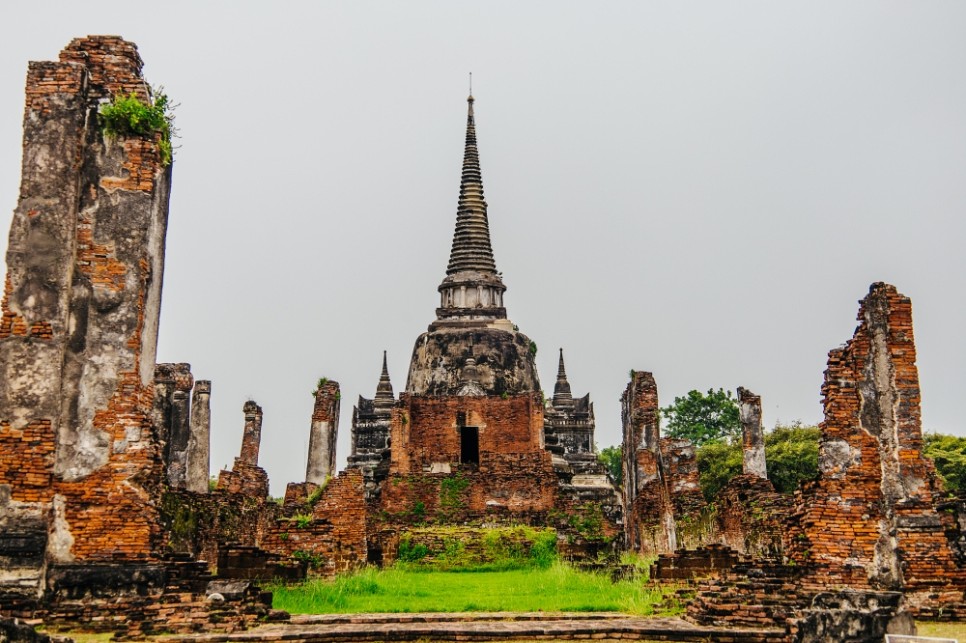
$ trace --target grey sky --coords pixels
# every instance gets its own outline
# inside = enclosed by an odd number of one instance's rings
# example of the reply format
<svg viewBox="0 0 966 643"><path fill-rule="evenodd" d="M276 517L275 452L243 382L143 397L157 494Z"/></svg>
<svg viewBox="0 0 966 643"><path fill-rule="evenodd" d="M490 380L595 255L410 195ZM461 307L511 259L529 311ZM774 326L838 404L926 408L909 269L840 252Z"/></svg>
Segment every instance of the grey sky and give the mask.
<svg viewBox="0 0 966 643"><path fill-rule="evenodd" d="M21 2L0 9L0 244L3 253L19 180L24 77L28 60L53 60L73 36L115 33L139 44L149 82L164 85L178 107L181 148L176 153L158 360L191 362L196 378L213 379L212 470L231 464L241 444L242 404L250 395L265 408L262 455L275 494L303 478L314 382L323 375L340 381L343 391L339 467L346 463L352 402L375 391L384 348L397 393L404 385L412 343L434 317L454 224L464 132L468 71L473 71L478 137L496 263L503 273L509 317L539 345L538 364L545 390L553 387L557 347L563 346L574 394L593 394L600 446L620 441L619 397L630 369L654 371L663 405L693 388L744 386L763 396L766 423L821 420L820 389L827 351L852 337L858 301L874 280L888 281L913 299L925 428L962 435L961 402L966 385L966 231L966 4L959 2L587 2L366 2L320 3L168 2L151 4Z"/></svg>

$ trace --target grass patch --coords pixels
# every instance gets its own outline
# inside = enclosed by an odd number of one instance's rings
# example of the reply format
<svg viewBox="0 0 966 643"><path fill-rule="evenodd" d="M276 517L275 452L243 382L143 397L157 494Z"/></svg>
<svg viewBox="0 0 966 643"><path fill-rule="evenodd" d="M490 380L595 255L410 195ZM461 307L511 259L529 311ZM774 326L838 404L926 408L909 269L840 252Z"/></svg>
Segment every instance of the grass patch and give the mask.
<svg viewBox="0 0 966 643"><path fill-rule="evenodd" d="M918 635L922 636L940 638L949 638L956 639L960 641L966 641L966 623L962 622L937 622L917 621L916 624Z"/></svg>
<svg viewBox="0 0 966 643"><path fill-rule="evenodd" d="M647 588L640 582L623 581L612 584L608 576L578 571L563 563L557 563L547 568L505 571L455 572L420 571L397 568L382 570L369 568L331 580L312 580L296 585L276 585L270 588L274 593L274 607L294 613L319 614L324 613L489 612L500 611L517 612L556 611L579 612L623 612L644 615L681 613L682 607L675 601L674 588L666 587Z"/></svg>

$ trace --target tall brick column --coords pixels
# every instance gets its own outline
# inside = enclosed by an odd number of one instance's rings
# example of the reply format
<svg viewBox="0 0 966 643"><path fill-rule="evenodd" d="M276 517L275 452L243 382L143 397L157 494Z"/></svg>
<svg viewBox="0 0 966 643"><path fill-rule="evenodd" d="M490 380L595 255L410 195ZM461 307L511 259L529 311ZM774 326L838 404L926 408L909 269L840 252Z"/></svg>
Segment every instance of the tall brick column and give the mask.
<svg viewBox="0 0 966 643"><path fill-rule="evenodd" d="M762 478L767 478L765 447L762 422L761 397L742 387L737 388L740 419L742 427L743 473L753 475Z"/></svg>
<svg viewBox="0 0 966 643"><path fill-rule="evenodd" d="M628 548L649 553L672 551L677 547L677 536L672 504L663 466L659 425L659 409L656 383L651 373L632 371L631 379L622 397L625 538Z"/></svg>
<svg viewBox="0 0 966 643"><path fill-rule="evenodd" d="M263 413L261 407L251 399L243 405L243 411L245 420L242 444L239 459L242 463L253 466L257 466L260 448L262 419L263 419Z"/></svg>
<svg viewBox="0 0 966 643"><path fill-rule="evenodd" d="M210 404L211 382L207 380L197 380L194 386L191 403L190 428L190 435L187 454L186 489L198 493L207 493L209 489L210 463Z"/></svg>
<svg viewBox="0 0 966 643"><path fill-rule="evenodd" d="M317 388L310 430L309 448L306 475L306 482L322 485L329 476L336 474L336 452L341 394L338 382L326 380Z"/></svg>
<svg viewBox="0 0 966 643"><path fill-rule="evenodd" d="M788 538L790 555L800 563L810 563L817 570L813 582L821 586L832 584L876 589L903 590L913 607L922 600L934 606L962 600L964 573L956 565L935 505L941 491L932 463L921 454L920 395L912 321L911 301L889 284L875 283L860 304L858 328L844 347L831 350L823 388L825 418L821 426L818 479L806 485L799 496Z"/></svg>
<svg viewBox="0 0 966 643"><path fill-rule="evenodd" d="M241 450L239 457L235 458L232 471L220 471L217 488L228 492L241 494L261 500L267 499L269 491L269 483L267 473L258 464L263 413L261 408L254 400L249 400L242 406L245 420Z"/></svg>
<svg viewBox="0 0 966 643"><path fill-rule="evenodd" d="M10 232L4 293L0 309L0 491L0 518L6 530L35 530L31 515L47 526L32 540L48 563L107 560L122 561L154 557L159 535L156 502L161 471L160 448L152 428L151 411L171 167L162 167L156 136L108 138L99 131L97 106L114 95L133 93L149 102L149 89L141 74L142 62L135 45L115 37L90 37L72 41L56 62L30 62L27 75L22 182Z"/></svg>

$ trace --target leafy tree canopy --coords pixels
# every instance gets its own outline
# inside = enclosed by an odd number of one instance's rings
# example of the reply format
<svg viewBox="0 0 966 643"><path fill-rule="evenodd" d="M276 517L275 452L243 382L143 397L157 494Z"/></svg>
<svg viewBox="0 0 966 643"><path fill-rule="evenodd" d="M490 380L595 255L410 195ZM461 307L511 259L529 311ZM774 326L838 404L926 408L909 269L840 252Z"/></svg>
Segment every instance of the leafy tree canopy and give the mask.
<svg viewBox="0 0 966 643"><path fill-rule="evenodd" d="M667 422L665 432L668 437L688 439L698 447L710 442L738 438L741 429L738 405L731 393L720 388L716 391L710 388L706 395L696 390L692 390L682 397L676 397L671 405L660 409Z"/></svg>
<svg viewBox="0 0 966 643"><path fill-rule="evenodd" d="M622 445L606 447L598 452L598 460L607 470L613 478L618 486L623 485Z"/></svg>
<svg viewBox="0 0 966 643"><path fill-rule="evenodd" d="M818 472L818 445L820 434L818 427L796 424L788 426L778 425L764 436L768 477L779 493L791 494L805 480L815 477ZM713 500L719 491L735 476L742 472L743 459L742 448L738 441L726 442L707 442L697 449L697 462L702 490L707 500Z"/></svg>
<svg viewBox="0 0 966 643"><path fill-rule="evenodd" d="M934 461L937 472L943 481L947 491L961 497L966 491L966 437L948 435L932 433L926 433L923 437L923 453Z"/></svg>

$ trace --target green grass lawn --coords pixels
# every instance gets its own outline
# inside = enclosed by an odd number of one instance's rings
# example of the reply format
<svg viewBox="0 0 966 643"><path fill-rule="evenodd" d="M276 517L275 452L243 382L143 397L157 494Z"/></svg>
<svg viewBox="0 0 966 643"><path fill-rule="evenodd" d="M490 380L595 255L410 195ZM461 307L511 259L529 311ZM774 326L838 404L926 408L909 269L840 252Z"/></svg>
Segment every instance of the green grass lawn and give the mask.
<svg viewBox="0 0 966 643"><path fill-rule="evenodd" d="M370 568L331 580L311 580L301 584L272 586L275 608L295 613L459 612L464 611L507 611L511 612L560 611L618 611L643 615L680 613L681 609L671 589L645 588L643 582L621 581L613 584L608 576L578 571L561 562L548 567L505 571L455 572L413 571L396 568L381 570Z"/></svg>
<svg viewBox="0 0 966 643"><path fill-rule="evenodd" d="M966 623L958 622L931 622L917 621L916 624L919 636L956 639L962 642L966 642Z"/></svg>

